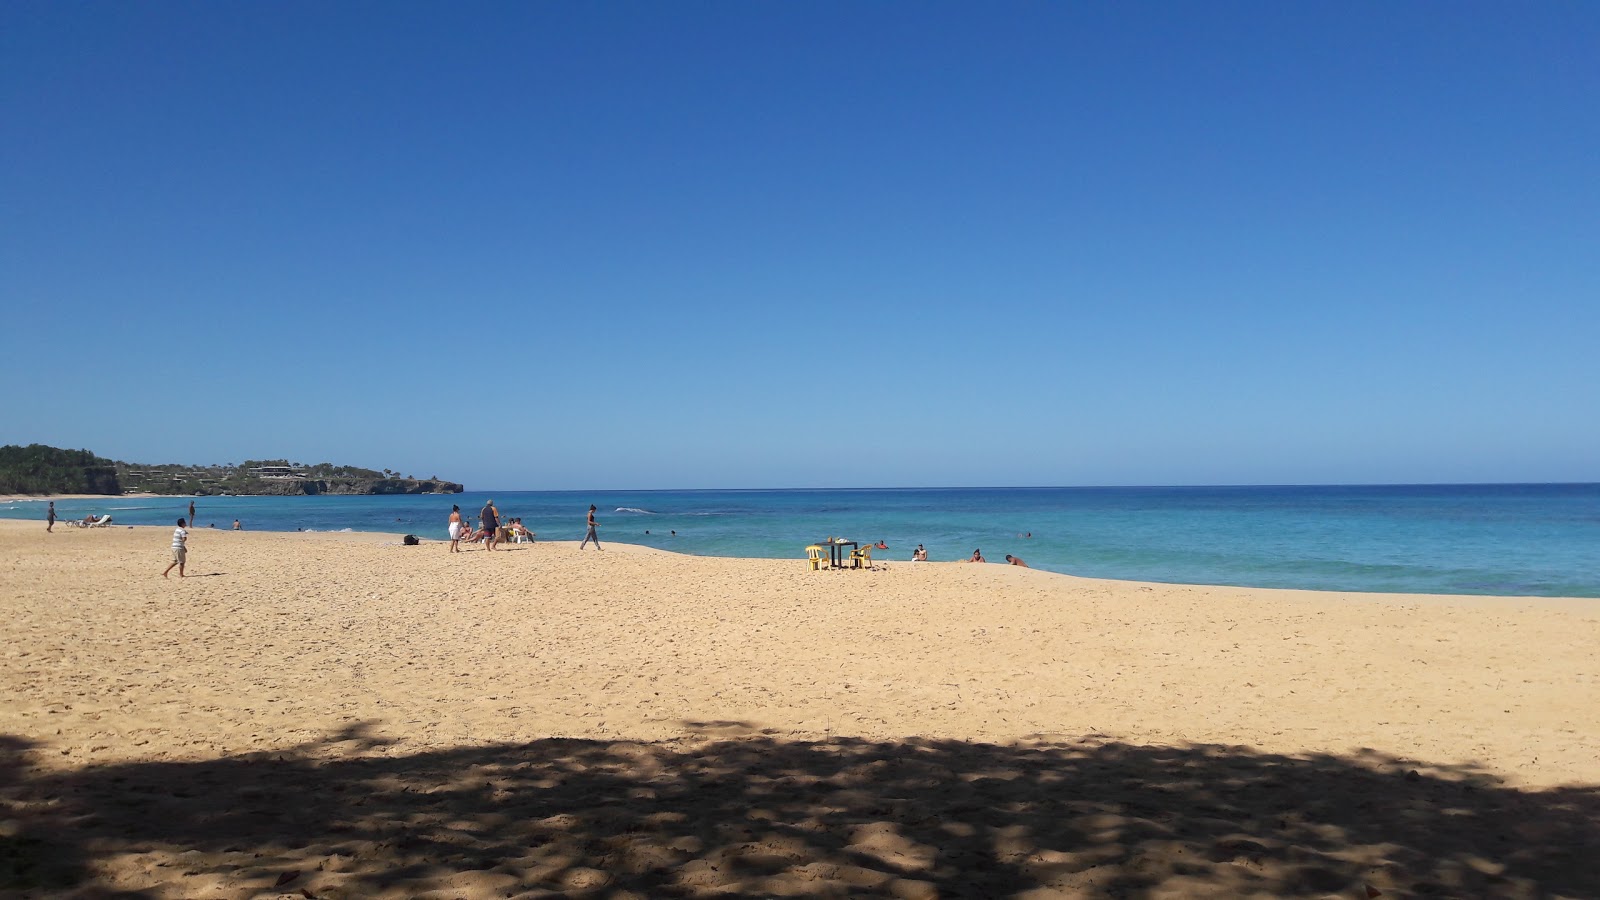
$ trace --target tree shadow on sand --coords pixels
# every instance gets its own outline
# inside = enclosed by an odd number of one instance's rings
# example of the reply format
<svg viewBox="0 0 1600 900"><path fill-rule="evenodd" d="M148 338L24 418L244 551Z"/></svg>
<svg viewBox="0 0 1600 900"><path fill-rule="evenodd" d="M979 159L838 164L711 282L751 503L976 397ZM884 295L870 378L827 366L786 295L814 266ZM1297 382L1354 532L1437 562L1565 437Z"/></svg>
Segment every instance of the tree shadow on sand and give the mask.
<svg viewBox="0 0 1600 900"><path fill-rule="evenodd" d="M357 727L294 751L193 762L137 762L59 771L39 766L26 739L0 737L0 886L23 896L221 897L524 896L662 897L795 895L932 897L1159 896L1600 896L1600 792L1590 787L1532 791L1506 787L1480 771L1419 766L1383 755L1290 757L1225 746L1141 746L1092 739L998 745L939 740L801 742L768 738L650 743L557 739L399 754Z"/></svg>

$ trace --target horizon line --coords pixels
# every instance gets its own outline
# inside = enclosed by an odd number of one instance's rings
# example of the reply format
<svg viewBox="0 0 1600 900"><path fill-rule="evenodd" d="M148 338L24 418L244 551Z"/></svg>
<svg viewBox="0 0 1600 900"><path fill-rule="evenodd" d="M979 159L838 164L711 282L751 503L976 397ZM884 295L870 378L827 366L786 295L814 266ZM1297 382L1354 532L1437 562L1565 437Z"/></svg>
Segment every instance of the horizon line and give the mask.
<svg viewBox="0 0 1600 900"><path fill-rule="evenodd" d="M1116 490L1307 488L1470 487L1575 487L1600 486L1600 481L1484 481L1480 482L1343 482L1167 484L1040 485L880 486L830 487L762 487L552 488L501 488L481 489L464 487L463 493L575 493L596 492L605 493L696 492L908 491L1009 490Z"/></svg>

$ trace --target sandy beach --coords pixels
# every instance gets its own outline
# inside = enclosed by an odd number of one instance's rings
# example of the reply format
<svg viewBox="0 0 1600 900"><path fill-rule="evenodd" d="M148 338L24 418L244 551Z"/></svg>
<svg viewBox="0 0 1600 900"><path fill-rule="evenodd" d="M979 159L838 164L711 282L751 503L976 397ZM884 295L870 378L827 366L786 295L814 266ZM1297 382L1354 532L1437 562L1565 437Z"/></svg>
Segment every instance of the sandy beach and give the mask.
<svg viewBox="0 0 1600 900"><path fill-rule="evenodd" d="M1322 593L1095 581L1006 566L891 561L870 571L810 572L804 560L702 559L612 543L599 553L562 541L451 555L437 540L407 548L394 535L192 532L188 579L162 580L171 528L44 529L42 523L0 521L0 618L6 630L0 674L0 886L20 896L272 897L743 896L1600 896L1600 605L1596 601Z"/></svg>

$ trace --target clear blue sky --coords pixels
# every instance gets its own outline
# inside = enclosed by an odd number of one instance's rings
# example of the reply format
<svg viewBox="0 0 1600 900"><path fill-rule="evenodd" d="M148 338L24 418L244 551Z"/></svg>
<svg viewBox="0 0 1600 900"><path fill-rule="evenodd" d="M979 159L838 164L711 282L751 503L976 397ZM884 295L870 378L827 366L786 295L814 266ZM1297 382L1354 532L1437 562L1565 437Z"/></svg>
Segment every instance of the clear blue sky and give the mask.
<svg viewBox="0 0 1600 900"><path fill-rule="evenodd" d="M1600 3L323 3L16 3L0 4L0 443L48 442L140 462L224 462L263 456L397 468L489 489L1410 482L1600 481Z"/></svg>

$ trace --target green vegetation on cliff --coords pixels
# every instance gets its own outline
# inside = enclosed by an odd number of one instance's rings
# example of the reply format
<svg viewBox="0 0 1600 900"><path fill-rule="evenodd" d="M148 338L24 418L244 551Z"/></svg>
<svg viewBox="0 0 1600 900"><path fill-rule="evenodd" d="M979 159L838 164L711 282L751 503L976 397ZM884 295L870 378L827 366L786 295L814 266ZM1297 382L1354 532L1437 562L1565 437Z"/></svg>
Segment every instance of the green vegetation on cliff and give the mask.
<svg viewBox="0 0 1600 900"><path fill-rule="evenodd" d="M41 495L69 493L116 494L122 491L113 461L101 458L87 450L66 450L39 444L32 444L25 447L14 445L0 446L0 494L18 494Z"/></svg>
<svg viewBox="0 0 1600 900"><path fill-rule="evenodd" d="M394 494L461 493L463 486L436 478L419 479L389 470L380 471L325 462L312 464L276 459L200 466L154 465L117 462L118 473L125 489L161 494L258 494L281 495L312 494Z"/></svg>
<svg viewBox="0 0 1600 900"><path fill-rule="evenodd" d="M37 444L26 447L7 446L0 449L0 493L43 495L67 493L116 494L135 491L169 495L188 494L389 494L462 493L463 486L437 478L417 479L394 471L321 463L311 465L285 460L248 460L244 462L198 466L174 464L141 464L103 459L86 450L64 450Z"/></svg>

